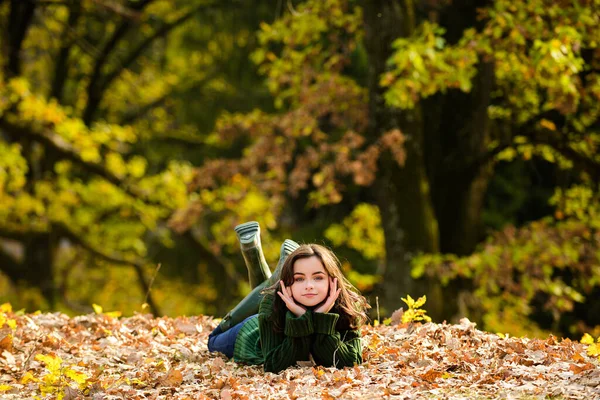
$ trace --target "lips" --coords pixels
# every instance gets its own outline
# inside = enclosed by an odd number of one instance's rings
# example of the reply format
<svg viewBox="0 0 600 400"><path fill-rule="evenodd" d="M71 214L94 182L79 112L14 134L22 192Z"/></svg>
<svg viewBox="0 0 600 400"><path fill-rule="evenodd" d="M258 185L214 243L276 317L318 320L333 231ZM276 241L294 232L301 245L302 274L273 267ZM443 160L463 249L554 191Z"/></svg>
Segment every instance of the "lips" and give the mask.
<svg viewBox="0 0 600 400"><path fill-rule="evenodd" d="M306 294L304 295L303 296L303 297L307 297L311 298L317 296L317 294Z"/></svg>

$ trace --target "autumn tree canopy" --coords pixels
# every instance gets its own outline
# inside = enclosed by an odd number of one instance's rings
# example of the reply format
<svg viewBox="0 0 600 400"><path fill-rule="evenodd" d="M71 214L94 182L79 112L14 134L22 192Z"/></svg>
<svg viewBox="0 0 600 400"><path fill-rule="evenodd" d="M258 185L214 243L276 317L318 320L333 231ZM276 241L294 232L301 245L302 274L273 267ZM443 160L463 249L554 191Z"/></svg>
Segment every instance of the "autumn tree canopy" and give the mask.
<svg viewBox="0 0 600 400"><path fill-rule="evenodd" d="M260 220L267 259L275 261L281 240L324 241L341 254L348 277L389 313L401 305L401 296L427 294L430 314L438 321L469 312L492 328L502 321L539 322L534 328L577 333L600 324L592 317L599 286L598 219L600 69L598 0L509 2L504 0L451 1L349 0L258 2L252 8L236 1L122 0L85 2L0 1L0 203L0 267L11 282L39 288L49 302L74 300L69 289L99 282L108 294L131 290L114 268L121 264L140 285L134 297L158 310L159 302L176 303L167 293L186 293L190 286L165 286L171 277L194 283L190 303L217 304L221 312L247 289L232 227L247 220ZM147 290L157 264L165 262L155 291ZM542 183L543 193L534 198L530 174ZM78 302L91 303L92 295L76 296Z"/></svg>

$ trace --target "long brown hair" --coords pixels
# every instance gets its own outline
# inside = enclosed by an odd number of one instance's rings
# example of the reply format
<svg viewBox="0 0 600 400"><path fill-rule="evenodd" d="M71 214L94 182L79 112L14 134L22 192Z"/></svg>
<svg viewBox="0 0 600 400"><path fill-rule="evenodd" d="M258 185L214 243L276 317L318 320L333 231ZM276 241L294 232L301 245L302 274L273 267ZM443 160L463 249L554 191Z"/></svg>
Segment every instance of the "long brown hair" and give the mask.
<svg viewBox="0 0 600 400"><path fill-rule="evenodd" d="M341 291L331 311L340 315L335 330L357 329L367 321L366 309L370 308L366 300L346 278L341 270L339 260L331 250L318 244L305 244L300 246L288 256L283 265L279 279L288 287L294 283L294 265L296 260L311 257L318 257L328 275L333 278L337 278L338 287ZM273 303L273 312L271 318L275 331L280 332L284 330L287 307L283 300L275 293L281 289L279 281L264 291L274 296Z"/></svg>

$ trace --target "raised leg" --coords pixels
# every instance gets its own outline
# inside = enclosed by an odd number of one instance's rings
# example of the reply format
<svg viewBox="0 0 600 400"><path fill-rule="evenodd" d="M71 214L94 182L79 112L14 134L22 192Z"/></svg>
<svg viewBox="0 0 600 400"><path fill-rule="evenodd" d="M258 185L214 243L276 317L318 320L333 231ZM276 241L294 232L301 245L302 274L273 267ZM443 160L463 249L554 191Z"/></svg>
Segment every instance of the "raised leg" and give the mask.
<svg viewBox="0 0 600 400"><path fill-rule="evenodd" d="M250 284L252 288L256 288L260 284L271 276L271 272L263 254L260 237L260 227L258 222L254 221L250 221L239 225L234 228L237 235L248 272Z"/></svg>
<svg viewBox="0 0 600 400"><path fill-rule="evenodd" d="M225 316L219 326L221 331L224 332L250 316L258 313L260 302L263 297L262 291L275 283L279 278L281 270L285 260L289 254L299 247L297 243L287 238L283 243L280 250L280 257L276 268L271 276L256 287L235 307Z"/></svg>

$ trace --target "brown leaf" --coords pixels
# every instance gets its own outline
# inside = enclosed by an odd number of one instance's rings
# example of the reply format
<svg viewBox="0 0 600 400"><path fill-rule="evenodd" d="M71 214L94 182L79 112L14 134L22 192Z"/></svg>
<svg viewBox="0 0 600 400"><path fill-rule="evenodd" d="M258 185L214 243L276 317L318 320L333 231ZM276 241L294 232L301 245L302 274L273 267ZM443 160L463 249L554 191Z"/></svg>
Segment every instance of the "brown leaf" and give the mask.
<svg viewBox="0 0 600 400"><path fill-rule="evenodd" d="M432 369L430 369L425 373L421 375L420 374L421 380L422 379L430 383L434 382L438 379L442 377L442 372L436 371Z"/></svg>
<svg viewBox="0 0 600 400"><path fill-rule="evenodd" d="M287 393L291 400L296 400L298 397L299 396L294 393L298 384L296 382L292 381L289 385L287 389Z"/></svg>
<svg viewBox="0 0 600 400"><path fill-rule="evenodd" d="M64 395L63 400L74 400L80 398L79 395L78 391L70 387L66 387L64 390Z"/></svg>
<svg viewBox="0 0 600 400"><path fill-rule="evenodd" d="M587 363L582 366L575 365L571 364L569 368L575 374L579 374L585 371L590 370L595 368L593 364L589 363Z"/></svg>
<svg viewBox="0 0 600 400"><path fill-rule="evenodd" d="M182 372L176 369L170 369L166 377L162 380L162 384L165 386L180 386L183 380L183 377Z"/></svg>
<svg viewBox="0 0 600 400"><path fill-rule="evenodd" d="M9 334L0 339L0 350L3 350L12 351L13 345L13 336L10 334Z"/></svg>
<svg viewBox="0 0 600 400"><path fill-rule="evenodd" d="M404 313L404 311L402 307L400 307L400 308L394 311L391 316L391 325L398 325L402 323L402 317Z"/></svg>

